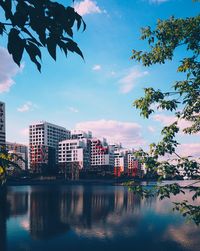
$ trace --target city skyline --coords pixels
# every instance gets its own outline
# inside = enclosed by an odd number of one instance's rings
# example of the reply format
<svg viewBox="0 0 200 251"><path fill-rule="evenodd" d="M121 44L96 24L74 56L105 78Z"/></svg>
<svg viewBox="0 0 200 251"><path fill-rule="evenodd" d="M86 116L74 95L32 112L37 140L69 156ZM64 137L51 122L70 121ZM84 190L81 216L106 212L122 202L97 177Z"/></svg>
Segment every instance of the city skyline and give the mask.
<svg viewBox="0 0 200 251"><path fill-rule="evenodd" d="M148 25L154 27L158 18L165 19L173 14L177 17L195 16L198 12L191 0L161 0L142 0L121 2L113 0L109 1L101 0L95 1L85 0L80 2L75 1L76 10L82 15L87 25L87 32L75 34L76 39L85 57L85 62L77 56L70 54L67 60L59 54L56 64L44 53L42 68L42 73L37 72L34 65L29 62L25 55L21 69L15 65L5 49L0 48L1 58L0 79L0 90L1 100L6 103L6 113L7 141L13 141L28 144L28 126L34 121L39 121L43 120L63 126L69 130L78 129L86 131L90 130L97 138L101 136L107 138L109 142L120 142L126 147L146 147L150 142L158 142L161 128L174 120L174 116L169 113L158 111L148 121L139 116L139 112L131 107L133 100L143 95L142 88L151 86L153 84L155 88L167 89L167 85L183 77L176 72L177 65L183 53L178 49L173 62L168 62L164 65L156 65L150 68L145 68L130 59L132 48L146 50L145 44L139 40L140 28ZM182 144L182 154L199 154L199 135L192 136L186 136L180 133L178 139ZM183 120L182 127L187 124ZM69 0L66 4L72 4Z"/></svg>

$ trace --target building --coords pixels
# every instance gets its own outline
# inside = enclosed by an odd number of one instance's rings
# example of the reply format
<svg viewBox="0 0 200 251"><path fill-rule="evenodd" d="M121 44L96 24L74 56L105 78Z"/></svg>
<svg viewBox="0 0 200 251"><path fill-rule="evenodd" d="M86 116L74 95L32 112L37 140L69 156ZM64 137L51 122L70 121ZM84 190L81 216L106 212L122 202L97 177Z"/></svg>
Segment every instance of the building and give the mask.
<svg viewBox="0 0 200 251"><path fill-rule="evenodd" d="M89 144L88 139L85 138L81 139L72 139L66 140L59 142L59 165L61 172L65 174L65 178L76 179L79 177L79 171L85 169L90 166L90 157Z"/></svg>
<svg viewBox="0 0 200 251"><path fill-rule="evenodd" d="M89 132L85 132L81 130L72 130L71 133L71 139L91 139L92 137L92 132L88 131Z"/></svg>
<svg viewBox="0 0 200 251"><path fill-rule="evenodd" d="M143 172L141 169L141 165L138 160L138 159L135 158L134 154L134 150L123 148L121 144L115 144L114 147L115 166L114 167L114 176L119 177L123 174L132 177L141 177L143 176Z"/></svg>
<svg viewBox="0 0 200 251"><path fill-rule="evenodd" d="M106 139L103 139L102 141L96 138L92 138L90 141L91 162L91 168L92 170L101 171L108 171L113 172L114 166L114 146L112 145L108 145L108 142L107 144Z"/></svg>
<svg viewBox="0 0 200 251"><path fill-rule="evenodd" d="M92 133L90 132L86 132L79 130L72 130L71 133L71 137L70 139L59 142L59 165L61 172L65 174L65 178L68 178L73 179L78 178L80 170L84 170L84 171L89 168L90 168L90 161L91 157L90 150L90 140L92 137Z"/></svg>
<svg viewBox="0 0 200 251"><path fill-rule="evenodd" d="M29 137L30 159L30 166L33 171L39 172L48 171L52 170L56 168L58 164L58 154L59 142L63 140L71 138L70 137L70 131L66 129L63 127L46 122L39 122L41 123L36 123L29 126Z"/></svg>
<svg viewBox="0 0 200 251"><path fill-rule="evenodd" d="M143 176L141 168L141 164L139 163L138 158L137 160L133 154L133 150L132 152L130 152L127 154L128 164L127 172L126 172L128 176L133 177L141 177Z"/></svg>
<svg viewBox="0 0 200 251"><path fill-rule="evenodd" d="M128 166L128 150L123 148L121 144L117 145L118 144L114 145L114 162L115 160L114 169L114 176L118 177L127 172Z"/></svg>
<svg viewBox="0 0 200 251"><path fill-rule="evenodd" d="M15 143L6 142L6 146L8 151L10 152L8 153L13 153L17 155L17 156L13 158L15 159L13 161L23 170L27 170L28 168L28 147L26 145ZM20 158L20 159L18 158L19 156Z"/></svg>
<svg viewBox="0 0 200 251"><path fill-rule="evenodd" d="M5 103L4 103L0 101L0 147L3 146L7 145L6 144L6 133L5 118Z"/></svg>

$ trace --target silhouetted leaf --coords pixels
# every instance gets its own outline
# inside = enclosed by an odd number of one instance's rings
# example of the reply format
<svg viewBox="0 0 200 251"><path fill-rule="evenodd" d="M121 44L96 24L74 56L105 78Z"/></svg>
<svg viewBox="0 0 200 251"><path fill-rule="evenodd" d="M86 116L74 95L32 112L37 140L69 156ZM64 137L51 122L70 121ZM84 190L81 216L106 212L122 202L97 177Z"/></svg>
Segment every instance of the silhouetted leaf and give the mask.
<svg viewBox="0 0 200 251"><path fill-rule="evenodd" d="M25 44L25 41L19 37L19 31L17 29L13 28L12 28L9 33L8 38L8 45L7 47L9 52L12 56L14 61L20 66L20 62L22 58L23 53Z"/></svg>
<svg viewBox="0 0 200 251"><path fill-rule="evenodd" d="M46 42L47 42L47 48L49 52L49 53L56 62L56 45L57 45L55 40L49 37Z"/></svg>
<svg viewBox="0 0 200 251"><path fill-rule="evenodd" d="M27 28L23 27L21 30L30 36L32 38L27 39L33 42L39 46L42 46L42 44L40 43L35 39Z"/></svg>
<svg viewBox="0 0 200 251"><path fill-rule="evenodd" d="M83 30L85 30L86 26L81 16L70 6L66 7L58 2L49 0L43 0L39 1L33 0L25 0L27 1L19 0L14 1L8 0L0 0L0 8L4 9L5 19L9 20L8 29L6 30L4 25L0 22L0 35L2 35L4 30L9 33L7 46L13 57L13 60L19 65L22 58L25 44L26 42L26 50L32 60L37 66L39 70L41 66L36 57L41 57L41 52L39 47L43 47L47 49L51 57L56 61L56 46L58 45L67 57L68 50L75 52L83 58L83 55L77 44L71 39L73 36L73 29L76 22L78 31L83 23Z"/></svg>
<svg viewBox="0 0 200 251"><path fill-rule="evenodd" d="M83 55L81 51L77 45L77 43L76 43L72 40L70 40L67 44L67 49L71 51L71 52L75 52L79 55L84 59Z"/></svg>
<svg viewBox="0 0 200 251"><path fill-rule="evenodd" d="M41 64L38 62L37 57L38 56L41 60L42 54L41 56L41 52L40 50L35 44L28 41L25 47L26 50L29 55L30 58L33 63L35 63L39 71L41 71Z"/></svg>
<svg viewBox="0 0 200 251"><path fill-rule="evenodd" d="M5 25L4 24L0 22L0 35L4 34L3 33L4 30L5 32Z"/></svg>
<svg viewBox="0 0 200 251"><path fill-rule="evenodd" d="M63 50L67 58L67 44L65 42L61 41L59 41L58 44L61 50Z"/></svg>
<svg viewBox="0 0 200 251"><path fill-rule="evenodd" d="M33 43L28 41L27 43L29 47L30 51L32 51L32 54L39 57L41 60L41 52L39 48Z"/></svg>
<svg viewBox="0 0 200 251"><path fill-rule="evenodd" d="M11 18L12 18L12 11L11 13L12 5L12 1L10 0L4 0L6 1L1 1L0 4L4 10L5 11L5 15L6 19L7 20Z"/></svg>

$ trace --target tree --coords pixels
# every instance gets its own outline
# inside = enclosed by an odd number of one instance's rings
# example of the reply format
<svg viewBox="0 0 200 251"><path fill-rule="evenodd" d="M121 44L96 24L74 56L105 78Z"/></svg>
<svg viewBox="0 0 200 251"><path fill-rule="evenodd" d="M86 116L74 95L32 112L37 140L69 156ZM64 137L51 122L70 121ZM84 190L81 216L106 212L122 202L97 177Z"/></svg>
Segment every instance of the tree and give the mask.
<svg viewBox="0 0 200 251"><path fill-rule="evenodd" d="M6 182L7 175L8 169L8 168L12 167L15 170L19 172L21 172L22 171L18 164L17 163L18 160L24 161L25 162L25 160L23 160L23 158L14 153L9 153L6 148L7 147L1 146L0 149L0 191L1 193L1 188Z"/></svg>
<svg viewBox="0 0 200 251"><path fill-rule="evenodd" d="M7 47L9 52L12 56L15 63L19 66L24 52L28 53L31 61L36 65L38 70L41 71L41 65L40 61L42 58L41 48L46 48L53 59L56 60L56 48L59 47L64 53L66 57L69 51L77 53L83 58L83 55L76 42L73 41L73 28L76 23L78 31L82 25L84 31L86 27L85 23L80 15L70 6L66 7L59 3L48 0L0 0L0 10L3 10L4 16L4 20L0 20L0 35L4 35L7 36Z"/></svg>
<svg viewBox="0 0 200 251"><path fill-rule="evenodd" d="M197 134L200 130L200 64L199 60L200 48L200 15L188 18L178 18L172 17L166 20L158 20L156 28L153 31L151 27L142 28L141 39L148 41L149 51L139 51L133 50L132 59L142 63L146 67L156 64L163 64L168 60L172 60L177 47L182 47L182 50L185 51L185 57L181 60L177 72L184 73L185 79L181 81L177 81L169 88L170 92L165 92L151 88L144 88L145 96L134 101L133 106L141 110L140 115L148 119L150 115L155 112L156 108L173 112L177 120L170 125L163 128L161 132L162 138L160 142L151 144L148 153L140 149L135 154L146 167L149 173L160 173L161 180L165 177L175 177L180 174L180 169L182 169L185 176L192 179L199 178L200 172L200 165L197 158L181 156L176 152L179 144L176 138L177 133L181 130L179 124L181 120L186 121L191 125L184 129L184 134ZM200 205L198 205L197 199L200 195L200 188L195 188L193 183L186 187L182 187L176 183L171 185L162 185L155 186L152 190L148 190L140 186L133 187L134 192L146 197L158 195L161 199L168 197L172 194L185 193L184 188L189 188L193 199L197 204L191 204L186 200L174 203L174 209L180 211L185 216L187 216L197 224L200 224ZM174 156L173 161L167 160L161 162L161 157L167 154ZM198 179L195 183L200 182Z"/></svg>

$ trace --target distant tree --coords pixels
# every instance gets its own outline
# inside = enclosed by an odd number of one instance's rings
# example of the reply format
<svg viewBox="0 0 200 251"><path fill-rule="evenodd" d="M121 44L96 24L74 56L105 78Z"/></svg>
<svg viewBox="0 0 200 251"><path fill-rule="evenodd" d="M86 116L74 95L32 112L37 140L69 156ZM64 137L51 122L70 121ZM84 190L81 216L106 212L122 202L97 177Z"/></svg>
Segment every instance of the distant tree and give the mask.
<svg viewBox="0 0 200 251"><path fill-rule="evenodd" d="M9 153L5 146L1 146L0 149L0 189L1 191L1 186L5 184L9 168L12 167L12 172L14 173L15 171L19 173L23 172L22 171L18 164L17 165L18 160L24 161L25 162L25 160L23 160L23 158L14 153Z"/></svg>
<svg viewBox="0 0 200 251"><path fill-rule="evenodd" d="M153 88L144 88L145 96L134 101L133 106L140 110L143 117L147 118L158 109L170 111L174 114L176 121L169 126L165 126L161 132L162 138L160 142L151 144L148 152L143 151L142 149L136 152L136 155L145 166L149 173L159 173L161 178L168 177L178 177L182 168L184 176L190 179L199 179L200 169L199 158L193 158L190 156L180 156L177 152L177 147L179 144L176 138L177 133L180 131L179 122L183 120L188 122L191 125L183 130L185 134L197 134L200 130L200 64L199 60L200 48L200 15L188 18L178 18L172 17L166 20L158 20L156 28L147 27L142 29L141 39L148 41L149 47L149 51L139 51L133 50L132 59L142 63L146 67L156 64L163 64L167 61L173 60L174 53L177 47L181 47L183 52L185 52L185 56L180 62L177 72L185 74L185 79L174 83L169 87L169 91L164 92L160 89L156 90ZM200 206L197 199L200 195L200 188L195 188L193 183L186 187L190 189L192 198L196 203L191 205L188 201L176 202L174 209L180 211L183 215L191 218L196 224L200 224ZM168 197L172 194L184 193L184 189L175 183L171 185L162 185L155 186L153 190L148 190L140 186L133 187L134 192L138 193L145 197L157 195L161 199ZM169 160L161 161L161 157L173 154L173 161ZM200 182L200 179L194 182Z"/></svg>
<svg viewBox="0 0 200 251"><path fill-rule="evenodd" d="M36 64L38 70L41 71L41 64L40 62L42 58L41 48L46 48L53 59L56 60L56 48L59 47L64 53L67 58L68 51L74 52L78 54L83 58L83 55L76 42L73 41L73 30L76 23L78 31L82 25L85 31L86 26L81 16L70 6L66 7L59 3L53 1L47 0L0 0L0 10L3 11L4 17L0 17L0 35L4 35L7 36L7 47L9 52L12 56L15 63L20 65L24 51L28 53L31 61Z"/></svg>

